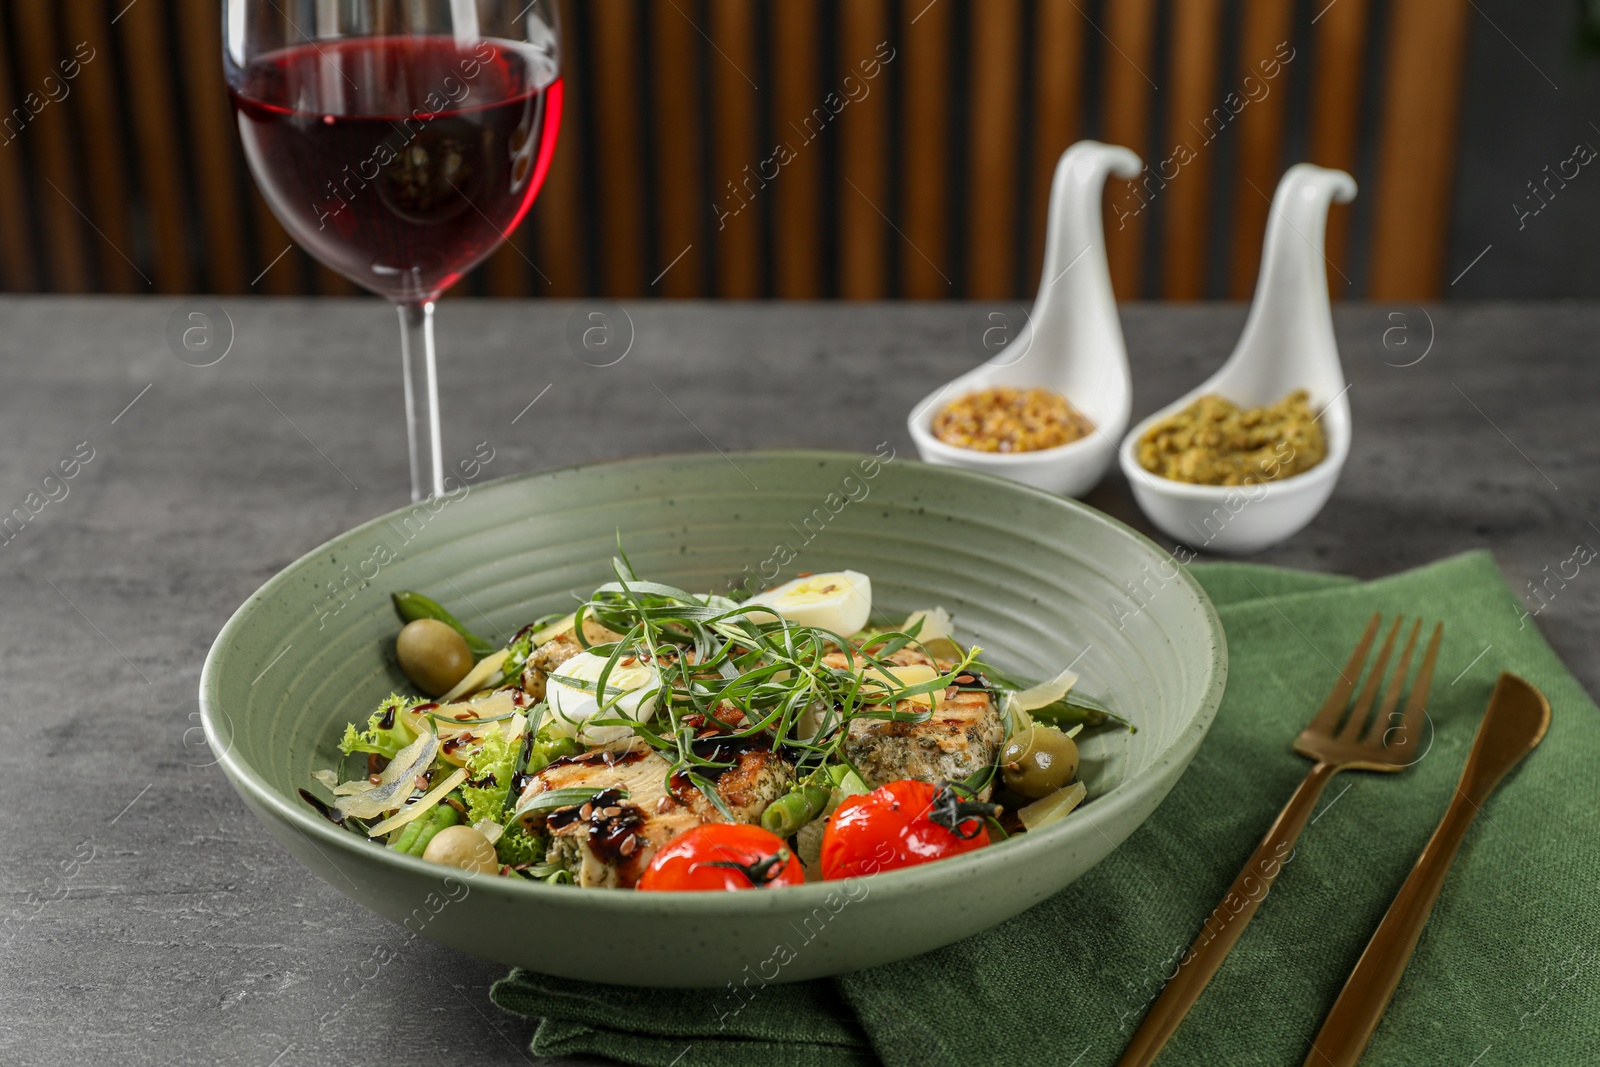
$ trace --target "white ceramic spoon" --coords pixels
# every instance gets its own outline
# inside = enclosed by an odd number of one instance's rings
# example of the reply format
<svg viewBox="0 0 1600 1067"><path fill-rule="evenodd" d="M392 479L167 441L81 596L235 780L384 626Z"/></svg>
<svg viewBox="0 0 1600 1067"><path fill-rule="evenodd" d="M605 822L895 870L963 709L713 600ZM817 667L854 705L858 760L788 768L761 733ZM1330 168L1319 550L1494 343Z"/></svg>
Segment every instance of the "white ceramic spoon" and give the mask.
<svg viewBox="0 0 1600 1067"><path fill-rule="evenodd" d="M1119 460L1141 508L1156 527L1192 548L1227 554L1252 553L1291 536L1310 522L1329 498L1350 449L1351 423L1345 383L1331 321L1324 251L1326 216L1331 201L1348 202L1356 195L1356 183L1348 173L1301 163L1287 170L1274 195L1257 288L1244 330L1230 358L1211 379L1138 424L1123 440ZM1202 395L1217 394L1245 408L1273 404L1298 388L1308 390L1327 441L1327 457L1311 470L1288 478L1246 487L1203 486L1169 480L1146 471L1136 460L1136 442L1153 423L1184 408Z"/></svg>
<svg viewBox="0 0 1600 1067"><path fill-rule="evenodd" d="M1082 495L1100 481L1112 460L1131 413L1131 392L1126 350L1107 268L1102 218L1102 189L1109 173L1132 179L1141 171L1140 158L1128 149L1086 139L1070 147L1059 160L1052 183L1046 251L1040 287L1029 322L999 354L921 400L908 418L908 428L923 461L987 472L1068 496ZM1025 453L990 453L947 445L933 436L931 426L935 413L949 402L976 390L1000 385L1055 388L1096 425L1096 433L1063 446Z"/></svg>

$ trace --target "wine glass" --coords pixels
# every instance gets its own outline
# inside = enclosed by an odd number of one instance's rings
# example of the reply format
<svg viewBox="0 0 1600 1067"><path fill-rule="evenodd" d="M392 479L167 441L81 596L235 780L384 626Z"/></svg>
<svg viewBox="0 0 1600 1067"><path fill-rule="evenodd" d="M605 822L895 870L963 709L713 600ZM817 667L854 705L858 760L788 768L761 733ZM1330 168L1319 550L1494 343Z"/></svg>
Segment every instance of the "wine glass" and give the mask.
<svg viewBox="0 0 1600 1067"><path fill-rule="evenodd" d="M432 314L438 297L500 245L528 212L548 171L559 128L563 97L557 0L224 0L224 68L246 156L262 194L292 237L320 262L394 303L400 316L413 500L445 493Z"/></svg>

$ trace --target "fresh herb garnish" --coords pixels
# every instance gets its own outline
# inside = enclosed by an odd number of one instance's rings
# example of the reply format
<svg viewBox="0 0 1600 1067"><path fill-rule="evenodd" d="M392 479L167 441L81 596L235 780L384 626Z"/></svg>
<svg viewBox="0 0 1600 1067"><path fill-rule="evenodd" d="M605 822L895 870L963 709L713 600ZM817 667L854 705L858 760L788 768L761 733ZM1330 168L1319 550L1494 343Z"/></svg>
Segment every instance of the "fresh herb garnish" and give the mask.
<svg viewBox="0 0 1600 1067"><path fill-rule="evenodd" d="M900 710L900 701L942 692L971 667L979 650L969 650L951 670L916 684L902 684L891 655L904 649L922 649L916 631L878 630L863 649L852 645L848 636L747 610L727 597L693 594L673 586L640 580L623 554L613 559L615 580L599 587L576 611L573 635L586 650L608 659L597 679L581 688L605 696L593 725L627 725L671 764L670 778L680 774L726 815L726 806L714 787L714 777L732 763L696 753L694 743L710 727L726 738L762 737L774 748L782 746L802 776L838 759L850 720L857 718L910 722L927 721L932 709ZM658 717L643 725L623 716L606 716L623 694L606 685L613 670L627 656L651 662L661 675ZM621 637L608 643L591 642L583 631L588 618Z"/></svg>

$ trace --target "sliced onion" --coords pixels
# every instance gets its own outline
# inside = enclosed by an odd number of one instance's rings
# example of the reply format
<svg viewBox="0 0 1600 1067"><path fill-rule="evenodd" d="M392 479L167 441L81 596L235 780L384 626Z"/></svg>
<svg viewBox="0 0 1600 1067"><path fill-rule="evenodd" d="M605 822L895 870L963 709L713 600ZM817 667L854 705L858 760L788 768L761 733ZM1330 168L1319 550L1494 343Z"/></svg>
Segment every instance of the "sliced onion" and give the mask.
<svg viewBox="0 0 1600 1067"><path fill-rule="evenodd" d="M1018 810L1018 817L1028 831L1033 832L1062 819L1078 806L1085 797L1087 790L1083 782L1078 781L1054 791Z"/></svg>
<svg viewBox="0 0 1600 1067"><path fill-rule="evenodd" d="M369 837L377 837L404 826L415 820L434 806L467 778L467 770L460 767L416 802L406 806L394 815L371 827L368 831Z"/></svg>
<svg viewBox="0 0 1600 1067"><path fill-rule="evenodd" d="M1001 703L1001 713L1006 726L1006 735L1008 739L1028 728L1032 725L1032 720L1023 709L1015 692L1006 691L1002 694Z"/></svg>
<svg viewBox="0 0 1600 1067"><path fill-rule="evenodd" d="M335 800L333 809L340 817L373 818L399 807L415 788L414 779L430 767L438 752L440 740L431 733L425 733L399 752L380 775L379 781L373 788L341 800Z"/></svg>
<svg viewBox="0 0 1600 1067"><path fill-rule="evenodd" d="M1022 709L1030 711L1053 703L1063 698L1076 683L1079 676L1069 669L1061 672L1055 677L1016 693L1016 698Z"/></svg>
<svg viewBox="0 0 1600 1067"><path fill-rule="evenodd" d="M828 725L830 733L840 725L841 716L831 705L819 700L812 700L796 718L793 734L796 740L804 742L815 741L824 725Z"/></svg>

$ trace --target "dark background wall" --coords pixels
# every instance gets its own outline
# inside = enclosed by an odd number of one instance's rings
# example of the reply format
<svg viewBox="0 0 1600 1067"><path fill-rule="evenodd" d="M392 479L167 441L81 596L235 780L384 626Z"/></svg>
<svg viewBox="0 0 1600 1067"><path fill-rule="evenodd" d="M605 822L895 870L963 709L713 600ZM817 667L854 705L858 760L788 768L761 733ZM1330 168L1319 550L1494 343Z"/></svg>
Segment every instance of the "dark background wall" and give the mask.
<svg viewBox="0 0 1600 1067"><path fill-rule="evenodd" d="M1557 1L1477 0L1468 63L1450 255L1453 278L1487 247L1488 253L1447 291L1450 299L1600 296L1600 158L1585 168L1557 194L1540 213L1520 223L1513 206L1534 207L1526 182L1543 180L1547 164L1553 173L1581 141L1600 150L1600 55L1580 56L1575 28L1577 3Z"/></svg>
<svg viewBox="0 0 1600 1067"><path fill-rule="evenodd" d="M1300 51L1273 90L1284 109L1282 146L1254 174L1261 189L1292 162L1313 158L1310 109L1319 72L1312 44L1340 16L1362 14L1360 147L1352 167L1363 191L1347 220L1351 246L1334 275L1336 296L1396 295L1373 283L1374 256L1393 266L1395 248L1431 248L1425 290L1452 299L1600 296L1600 179L1592 162L1564 183L1552 176L1580 143L1600 147L1600 49L1582 50L1577 0L1041 0L572 0L564 2L571 94L556 165L539 203L511 243L455 290L461 295L1028 298L1036 287L1048 169L1066 142L1083 135L1138 145L1154 165L1172 145L1171 116L1185 111L1176 55L1208 67L1205 83L1188 89L1205 113L1238 83L1248 18L1287 11L1281 31ZM219 67L220 0L0 0L0 115L6 115L84 41L96 52L71 92L0 146L0 290L350 294L354 287L297 251L258 198L238 150ZM1125 296L1242 296L1252 274L1240 255L1258 247L1265 198L1243 190L1243 126L1263 113L1258 105L1229 127L1144 215L1142 235L1112 252L1134 267L1118 285ZM1427 73L1466 25L1453 183L1404 159L1378 180L1391 56ZM741 164L762 159L789 112L804 113L880 40L897 49L869 100L844 113L725 235L713 224L711 202ZM1112 134L1112 115L1131 98L1114 76L1131 62L1112 37L1139 19L1152 32L1131 85L1149 104L1125 138ZM1180 295L1162 280L1173 269L1172 224L1203 217L1205 234L1190 246L1195 285ZM1374 253L1375 206L1399 188L1419 193L1382 231L1391 254ZM1411 241L1405 229L1418 200L1449 205L1428 241ZM1414 123L1400 142L1428 158L1421 134L1440 126ZM1192 34L1200 10L1214 23L1215 47ZM1185 198L1175 190L1207 169L1209 189ZM786 270L797 244L810 245L803 271ZM937 175L931 200L912 191L925 174ZM730 51L762 87L731 73ZM1241 224L1241 203L1254 206L1256 230ZM1407 25L1406 41L1387 38L1397 20ZM1448 96L1454 81L1421 76ZM1528 186L1549 181L1542 206ZM297 12L314 0L279 0Z"/></svg>

